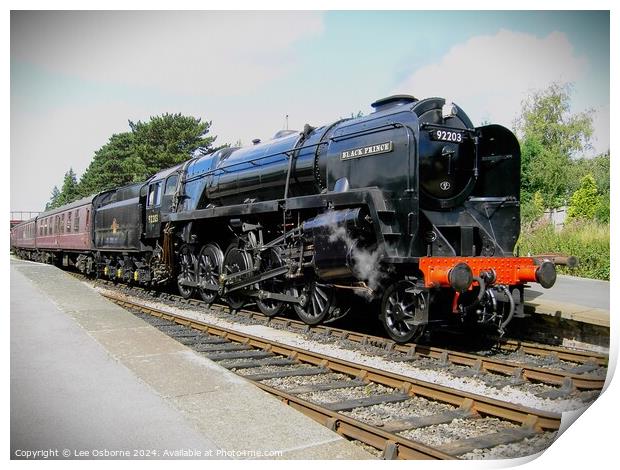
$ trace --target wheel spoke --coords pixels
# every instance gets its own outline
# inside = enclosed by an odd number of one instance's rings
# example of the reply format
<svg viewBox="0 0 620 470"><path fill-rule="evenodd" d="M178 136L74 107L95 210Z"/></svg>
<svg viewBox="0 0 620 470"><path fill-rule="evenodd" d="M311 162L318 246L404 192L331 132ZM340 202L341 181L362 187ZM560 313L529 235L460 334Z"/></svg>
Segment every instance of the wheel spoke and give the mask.
<svg viewBox="0 0 620 470"><path fill-rule="evenodd" d="M320 311L322 311L325 305L326 301L325 299L320 296L320 292L315 291L314 296L315 299Z"/></svg>
<svg viewBox="0 0 620 470"><path fill-rule="evenodd" d="M311 316L317 316L320 312L319 308L317 304L316 295L312 295L312 307L311 312L309 312Z"/></svg>

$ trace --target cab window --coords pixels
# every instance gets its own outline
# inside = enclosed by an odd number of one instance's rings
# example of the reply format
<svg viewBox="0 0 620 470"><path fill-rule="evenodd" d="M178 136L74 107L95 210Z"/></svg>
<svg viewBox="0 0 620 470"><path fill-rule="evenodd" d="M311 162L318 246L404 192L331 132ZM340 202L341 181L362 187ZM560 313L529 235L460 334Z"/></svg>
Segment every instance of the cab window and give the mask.
<svg viewBox="0 0 620 470"><path fill-rule="evenodd" d="M177 184L178 180L178 175L175 174L168 177L165 188L164 194L167 195L173 195L176 189Z"/></svg>
<svg viewBox="0 0 620 470"><path fill-rule="evenodd" d="M161 203L161 196L162 198L161 189L161 182L162 181L149 185L149 191L147 203L147 207L159 206Z"/></svg>

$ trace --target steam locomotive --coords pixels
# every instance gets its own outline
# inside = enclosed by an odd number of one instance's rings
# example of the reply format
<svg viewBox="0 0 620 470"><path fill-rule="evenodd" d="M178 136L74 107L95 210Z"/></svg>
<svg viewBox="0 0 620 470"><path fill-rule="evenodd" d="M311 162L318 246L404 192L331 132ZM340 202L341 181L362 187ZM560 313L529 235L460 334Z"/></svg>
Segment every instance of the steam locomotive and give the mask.
<svg viewBox="0 0 620 470"><path fill-rule="evenodd" d="M374 112L359 118L345 119L317 128L306 125L302 131L280 131L270 141L241 148L225 148L197 157L152 176L148 181L106 191L43 214L12 229L12 246L19 256L76 268L87 274L146 285L176 283L183 297L198 296L209 303L221 298L236 310L252 302L267 316L277 315L291 307L304 322L313 325L338 319L351 311L355 298L377 314L390 338L402 343L419 338L430 325L490 325L501 334L514 316L523 316L523 288L527 282L537 282L549 289L557 277L552 260L513 255L520 228L520 148L514 133L499 125L475 127L460 107L441 98L417 99L408 95L395 95L373 102Z"/></svg>

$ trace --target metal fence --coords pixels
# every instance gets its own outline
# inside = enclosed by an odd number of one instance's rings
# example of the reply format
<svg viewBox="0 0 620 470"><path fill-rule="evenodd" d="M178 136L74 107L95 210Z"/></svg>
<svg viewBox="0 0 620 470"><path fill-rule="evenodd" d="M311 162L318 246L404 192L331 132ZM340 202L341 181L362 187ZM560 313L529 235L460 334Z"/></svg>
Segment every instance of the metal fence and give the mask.
<svg viewBox="0 0 620 470"><path fill-rule="evenodd" d="M30 219L40 214L42 211L10 211L10 223L11 227L19 223Z"/></svg>

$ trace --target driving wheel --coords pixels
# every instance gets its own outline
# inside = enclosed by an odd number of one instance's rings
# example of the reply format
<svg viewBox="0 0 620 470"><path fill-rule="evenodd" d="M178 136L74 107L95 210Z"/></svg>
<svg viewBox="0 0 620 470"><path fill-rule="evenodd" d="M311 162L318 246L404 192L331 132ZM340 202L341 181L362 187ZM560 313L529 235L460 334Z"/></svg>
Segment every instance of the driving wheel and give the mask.
<svg viewBox="0 0 620 470"><path fill-rule="evenodd" d="M195 288L184 285L183 281L195 282L196 278L196 258L192 247L188 245L183 245L179 254L179 273L177 277L177 284L180 295L186 299L190 298L195 292Z"/></svg>
<svg viewBox="0 0 620 470"><path fill-rule="evenodd" d="M264 251L261 255L261 266L260 270L261 274L284 266L279 249L271 247ZM271 317L281 314L286 309L287 304L279 300L267 298L256 300L257 306L264 315ZM262 281L258 284L259 289L265 291L272 293L283 294L286 292L284 275L279 276Z"/></svg>
<svg viewBox="0 0 620 470"><path fill-rule="evenodd" d="M252 261L249 254L235 245L231 245L228 249L224 258L223 269L223 273L229 277L237 273L250 270L252 266ZM241 290L235 291L225 295L225 298L230 307L235 310L241 309L246 304L246 299ZM244 279L248 275L235 277L229 284L229 286Z"/></svg>
<svg viewBox="0 0 620 470"><path fill-rule="evenodd" d="M219 279L224 259L224 255L218 245L214 244L206 244L201 250L198 256L197 265L197 280L199 284L198 292L202 300L210 304L214 301L218 294ZM209 288L199 285L205 283Z"/></svg>

